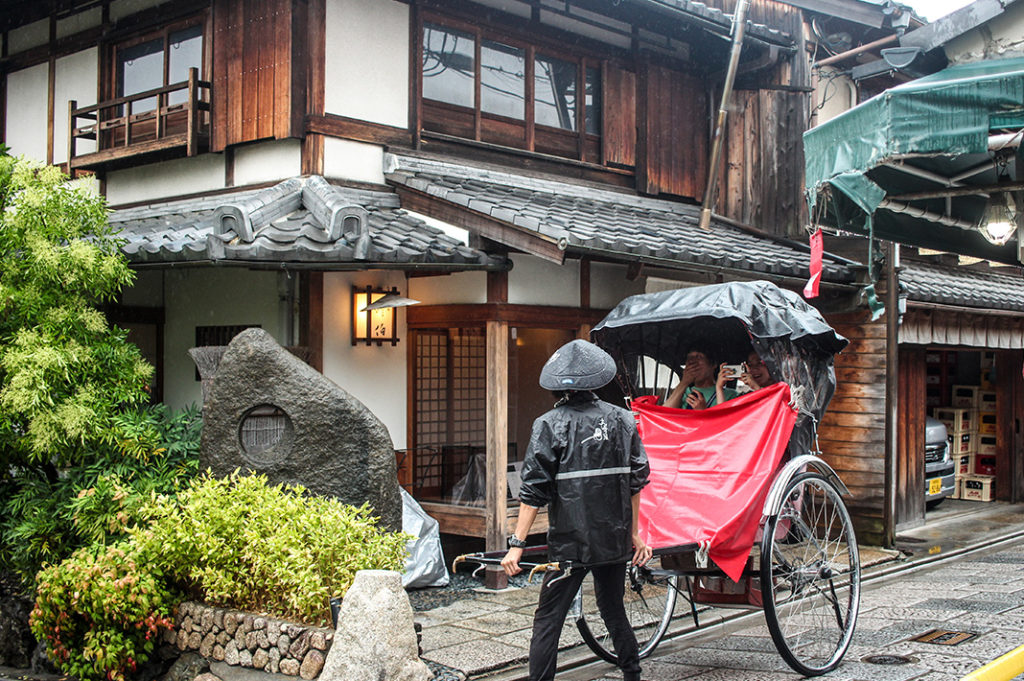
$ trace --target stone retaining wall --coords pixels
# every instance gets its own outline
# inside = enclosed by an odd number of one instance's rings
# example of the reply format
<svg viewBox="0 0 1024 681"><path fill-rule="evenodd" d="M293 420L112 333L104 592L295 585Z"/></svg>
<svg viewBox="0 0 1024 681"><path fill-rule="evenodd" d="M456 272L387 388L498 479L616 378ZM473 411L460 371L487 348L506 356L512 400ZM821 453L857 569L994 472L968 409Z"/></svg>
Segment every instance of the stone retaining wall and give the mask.
<svg viewBox="0 0 1024 681"><path fill-rule="evenodd" d="M298 676L308 681L318 677L335 634L329 629L302 625L234 610L219 608L192 602L186 602L179 605L174 630L165 633L165 640L181 651L194 651L206 658L232 665L291 676Z"/></svg>

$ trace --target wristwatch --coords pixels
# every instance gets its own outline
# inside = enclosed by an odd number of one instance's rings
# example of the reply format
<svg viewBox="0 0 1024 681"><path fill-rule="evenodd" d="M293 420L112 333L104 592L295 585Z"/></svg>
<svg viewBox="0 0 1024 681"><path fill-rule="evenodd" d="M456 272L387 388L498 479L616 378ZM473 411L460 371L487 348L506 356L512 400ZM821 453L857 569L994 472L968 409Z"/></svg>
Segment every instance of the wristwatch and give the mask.
<svg viewBox="0 0 1024 681"><path fill-rule="evenodd" d="M515 535L513 534L508 537L508 546L511 548L525 548L527 545L527 541L520 539Z"/></svg>

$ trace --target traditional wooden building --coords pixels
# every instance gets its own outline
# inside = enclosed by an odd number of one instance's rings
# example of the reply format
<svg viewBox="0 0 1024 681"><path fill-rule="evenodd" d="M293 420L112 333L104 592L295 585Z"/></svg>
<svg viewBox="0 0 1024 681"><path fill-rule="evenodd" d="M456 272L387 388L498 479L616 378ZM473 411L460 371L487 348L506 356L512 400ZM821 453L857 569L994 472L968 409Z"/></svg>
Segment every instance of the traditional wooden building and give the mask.
<svg viewBox="0 0 1024 681"><path fill-rule="evenodd" d="M735 279L765 278L798 290L808 276L801 141L824 85L813 64L917 24L906 7L869 0L834 3L756 0L750 4L728 118L721 135L721 166L709 168L730 45L734 0L621 0L69 0L61 3L12 0L0 20L0 135L13 152L62 166L107 197L138 278L109 315L128 330L157 367L156 392L173 407L201 400L200 382L186 351L193 346L223 344L242 328L261 325L285 345L306 347L311 363L377 413L392 432L404 482L451 533L485 538L489 548L501 547L515 509L509 487L533 420L551 401L535 384L540 365L560 343L586 333L605 311L633 292ZM822 299L835 309L855 296L865 278L854 261L825 256ZM710 228L697 226L708 182L716 184ZM419 304L362 311L388 292Z"/></svg>
<svg viewBox="0 0 1024 681"><path fill-rule="evenodd" d="M1014 216L994 230L992 205L1019 207L1021 122L1024 85L1024 3L987 4L978 2L929 25L895 35L884 45L843 55L828 64L837 70L838 91L861 92L843 107L831 107L822 126L806 134L808 188L829 211L820 221L842 229L843 237L826 236L826 246L864 264L874 261L874 282L888 313L875 321L863 310L832 317L838 328L853 339L850 349L836 361L840 383L823 431L823 447L855 493L854 506L863 534L891 544L897 531L927 522L925 417L934 415L946 421L959 473L979 477L970 482L996 501L1020 502L1024 497L1024 438L1021 431L1024 346L1024 233ZM870 238L849 239L854 232Z"/></svg>

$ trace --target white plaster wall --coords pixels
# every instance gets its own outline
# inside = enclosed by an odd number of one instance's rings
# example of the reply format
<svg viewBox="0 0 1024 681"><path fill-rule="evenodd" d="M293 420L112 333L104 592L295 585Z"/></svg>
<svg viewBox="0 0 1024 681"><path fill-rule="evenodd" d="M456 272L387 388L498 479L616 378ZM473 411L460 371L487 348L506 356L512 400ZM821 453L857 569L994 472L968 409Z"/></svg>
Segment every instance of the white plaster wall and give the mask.
<svg viewBox="0 0 1024 681"><path fill-rule="evenodd" d="M397 319L399 343L394 347L389 344L368 346L364 344L355 346L351 345L351 287L371 285L384 288L397 287L401 294L407 294L408 290L404 273L389 271L369 271L353 273L330 272L324 275L323 306L324 327L323 374L360 401L384 423L388 430L395 448L402 449L406 447L407 375L408 338L405 310L398 308Z"/></svg>
<svg viewBox="0 0 1024 681"><path fill-rule="evenodd" d="M170 269L166 271L163 287L165 300L164 401L172 408L179 409L190 404L201 404L201 386L195 375L195 366L187 351L195 345L195 330L197 326L222 325L259 325L283 345L287 345L279 320L278 277L283 275L273 271L256 271L233 267L211 268Z"/></svg>
<svg viewBox="0 0 1024 681"><path fill-rule="evenodd" d="M258 143L237 148L234 154L234 184L238 186L287 179L301 174L301 141L294 139L285 139Z"/></svg>
<svg viewBox="0 0 1024 681"><path fill-rule="evenodd" d="M509 273L508 290L509 303L517 304L578 307L579 303L579 260L566 260L564 264L560 265L532 256L514 253L511 257L514 266Z"/></svg>
<svg viewBox="0 0 1024 681"><path fill-rule="evenodd" d="M199 156L174 160L110 172L107 177L107 193L108 203L113 206L144 201L157 200L168 197L185 195L223 188L225 175L224 155L220 154L204 154Z"/></svg>
<svg viewBox="0 0 1024 681"><path fill-rule="evenodd" d="M376 145L329 137L324 139L324 174L327 178L350 180L379 184L385 184L383 172L383 148Z"/></svg>
<svg viewBox="0 0 1024 681"><path fill-rule="evenodd" d="M13 155L24 155L45 163L47 148L48 90L49 63L44 63L9 73L7 77L5 142Z"/></svg>
<svg viewBox="0 0 1024 681"><path fill-rule="evenodd" d="M325 112L403 128L408 126L409 34L409 10L405 3L389 0L327 0L326 10L325 99Z"/></svg>
<svg viewBox="0 0 1024 681"><path fill-rule="evenodd" d="M485 272L479 271L469 271L437 276L417 277L409 279L409 297L419 301L423 304L480 304L486 302L487 282L487 276Z"/></svg>
<svg viewBox="0 0 1024 681"><path fill-rule="evenodd" d="M629 296L644 292L645 283L643 277L638 277L631 281L627 277L627 266L617 264L591 263L591 307L599 309L610 309Z"/></svg>
<svg viewBox="0 0 1024 681"><path fill-rule="evenodd" d="M77 12L65 18L57 19L57 27L56 31L58 40L65 37L95 27L100 26L102 22L102 7L95 7L83 12Z"/></svg>
<svg viewBox="0 0 1024 681"><path fill-rule="evenodd" d="M55 64L54 107L54 142L53 163L58 164L68 160L68 101L74 99L79 107L95 104L97 99L98 65L98 48L92 48L58 59ZM95 140L79 140L76 145L76 153L81 154L95 151L96 145Z"/></svg>
<svg viewBox="0 0 1024 681"><path fill-rule="evenodd" d="M47 43L49 39L49 19L47 18L17 28L9 33L9 42L8 46L10 54L15 54Z"/></svg>
<svg viewBox="0 0 1024 681"><path fill-rule="evenodd" d="M839 74L837 70L826 66L821 71L815 85L814 100L817 108L814 117L814 124L819 125L835 117L856 105L857 89L853 80L847 76Z"/></svg>
<svg viewBox="0 0 1024 681"><path fill-rule="evenodd" d="M944 47L948 60L954 64L990 59L1016 58L1024 55L1024 3L1015 3L1007 7L1002 15L950 42Z"/></svg>

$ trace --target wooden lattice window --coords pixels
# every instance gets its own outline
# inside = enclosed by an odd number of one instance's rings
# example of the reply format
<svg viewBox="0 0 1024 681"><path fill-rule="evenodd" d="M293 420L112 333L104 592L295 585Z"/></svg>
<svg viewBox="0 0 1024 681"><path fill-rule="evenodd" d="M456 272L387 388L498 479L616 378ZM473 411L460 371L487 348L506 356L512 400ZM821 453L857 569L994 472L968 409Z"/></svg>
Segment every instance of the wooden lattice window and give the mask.
<svg viewBox="0 0 1024 681"><path fill-rule="evenodd" d="M451 486L465 474L472 455L484 451L486 420L486 354L485 331L481 328L455 328L451 329L420 329L414 335L413 398L414 488L419 498L442 498L451 491Z"/></svg>

